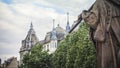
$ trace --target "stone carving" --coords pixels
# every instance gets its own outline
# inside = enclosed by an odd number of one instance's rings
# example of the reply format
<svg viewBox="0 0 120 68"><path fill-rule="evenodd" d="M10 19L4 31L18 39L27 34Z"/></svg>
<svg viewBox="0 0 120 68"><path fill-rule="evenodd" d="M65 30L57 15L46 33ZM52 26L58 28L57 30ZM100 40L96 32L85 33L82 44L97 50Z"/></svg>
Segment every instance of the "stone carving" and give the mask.
<svg viewBox="0 0 120 68"><path fill-rule="evenodd" d="M82 18L89 26L90 28L90 36L91 38L94 43L96 49L97 57L97 68L120 68L120 0L96 0L96 1L90 9L88 10L83 11L82 14L79 15L78 20Z"/></svg>

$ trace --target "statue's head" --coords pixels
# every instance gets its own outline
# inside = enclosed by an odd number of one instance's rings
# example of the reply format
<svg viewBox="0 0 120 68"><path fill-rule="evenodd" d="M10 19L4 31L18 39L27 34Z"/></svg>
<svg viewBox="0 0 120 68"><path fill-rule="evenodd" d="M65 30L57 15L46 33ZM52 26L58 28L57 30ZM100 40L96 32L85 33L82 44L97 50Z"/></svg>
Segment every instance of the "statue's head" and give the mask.
<svg viewBox="0 0 120 68"><path fill-rule="evenodd" d="M97 22L97 18L94 12L92 12L84 10L82 13L82 19L89 25L94 28L95 28Z"/></svg>

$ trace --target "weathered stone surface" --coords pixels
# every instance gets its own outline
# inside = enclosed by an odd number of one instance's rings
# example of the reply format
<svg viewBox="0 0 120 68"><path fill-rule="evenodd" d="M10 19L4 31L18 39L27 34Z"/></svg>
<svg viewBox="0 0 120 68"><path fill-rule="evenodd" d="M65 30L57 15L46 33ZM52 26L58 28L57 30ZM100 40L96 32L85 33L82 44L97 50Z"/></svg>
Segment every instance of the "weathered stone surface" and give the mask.
<svg viewBox="0 0 120 68"><path fill-rule="evenodd" d="M93 41L96 48L97 56L97 67L100 68L120 68L120 0L96 0L96 1L92 7L87 11L83 11L83 13L78 17L82 17L85 21L90 27L90 34L92 41ZM81 19L82 18L77 18L79 19L77 20Z"/></svg>

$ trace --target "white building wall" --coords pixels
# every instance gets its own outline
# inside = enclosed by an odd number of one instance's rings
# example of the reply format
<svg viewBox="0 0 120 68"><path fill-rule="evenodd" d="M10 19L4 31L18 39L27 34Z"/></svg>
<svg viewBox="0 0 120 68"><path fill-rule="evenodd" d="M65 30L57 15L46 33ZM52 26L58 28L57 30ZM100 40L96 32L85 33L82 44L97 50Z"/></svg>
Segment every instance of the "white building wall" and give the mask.
<svg viewBox="0 0 120 68"><path fill-rule="evenodd" d="M49 52L50 54L54 52L55 52L55 51L57 47L57 40L51 40L50 45Z"/></svg>
<svg viewBox="0 0 120 68"><path fill-rule="evenodd" d="M49 54L50 54L54 52L55 52L55 51L57 47L57 40L51 40L50 42L43 45L43 51L47 51L47 49Z"/></svg>

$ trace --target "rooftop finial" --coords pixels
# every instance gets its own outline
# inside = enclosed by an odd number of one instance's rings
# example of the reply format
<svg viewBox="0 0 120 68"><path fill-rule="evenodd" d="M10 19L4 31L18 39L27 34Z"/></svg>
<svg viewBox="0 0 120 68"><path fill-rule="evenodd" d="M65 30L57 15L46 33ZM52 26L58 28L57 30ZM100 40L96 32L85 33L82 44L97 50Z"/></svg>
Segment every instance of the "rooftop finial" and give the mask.
<svg viewBox="0 0 120 68"><path fill-rule="evenodd" d="M69 12L67 12L67 23L69 23Z"/></svg>

